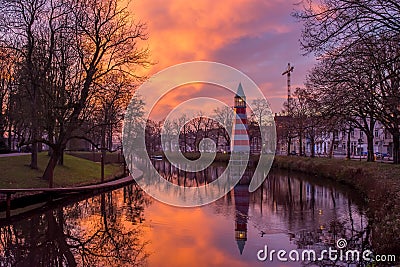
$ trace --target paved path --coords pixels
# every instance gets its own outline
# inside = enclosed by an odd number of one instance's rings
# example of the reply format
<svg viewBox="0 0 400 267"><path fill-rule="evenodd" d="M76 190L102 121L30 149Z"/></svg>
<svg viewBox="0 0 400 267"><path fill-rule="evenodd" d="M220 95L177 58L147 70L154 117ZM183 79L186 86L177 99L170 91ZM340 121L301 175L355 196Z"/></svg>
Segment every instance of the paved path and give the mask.
<svg viewBox="0 0 400 267"><path fill-rule="evenodd" d="M29 155L32 153L10 153L6 154L0 154L0 158L5 157L11 157L18 156Z"/></svg>

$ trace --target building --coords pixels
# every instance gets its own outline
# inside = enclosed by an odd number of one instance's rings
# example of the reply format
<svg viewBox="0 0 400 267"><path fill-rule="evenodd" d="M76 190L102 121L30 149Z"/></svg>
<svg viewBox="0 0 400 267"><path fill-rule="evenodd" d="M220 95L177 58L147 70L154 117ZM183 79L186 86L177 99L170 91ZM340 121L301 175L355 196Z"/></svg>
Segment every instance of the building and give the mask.
<svg viewBox="0 0 400 267"><path fill-rule="evenodd" d="M366 156L368 143L366 134L361 130L357 128L353 128L349 131L345 129L337 129L328 132L324 131L321 131L314 136L314 147L316 156L328 156L331 150L333 151L333 155L344 156L347 154L347 146L350 145L350 152L351 156ZM306 156L311 154L312 143L310 137L305 133L302 139L300 140L299 136L292 126L294 125L293 119L286 115L281 115L275 114L275 121L277 132L277 144L276 153L284 155L288 154L288 141L290 138L290 154L300 154L300 147L302 147ZM373 151L378 155L382 155L385 157L389 157L393 155L393 140L391 135L379 121L376 121L374 129L374 136Z"/></svg>

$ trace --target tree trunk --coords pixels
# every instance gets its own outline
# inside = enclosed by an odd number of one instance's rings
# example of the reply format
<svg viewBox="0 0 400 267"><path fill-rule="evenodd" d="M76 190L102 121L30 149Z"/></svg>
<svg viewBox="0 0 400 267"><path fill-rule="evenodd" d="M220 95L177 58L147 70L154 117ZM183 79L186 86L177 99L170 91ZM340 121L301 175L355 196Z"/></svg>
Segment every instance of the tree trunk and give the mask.
<svg viewBox="0 0 400 267"><path fill-rule="evenodd" d="M329 156L327 157L332 158L333 156L333 149L335 140L334 139L336 138L333 138L329 148Z"/></svg>
<svg viewBox="0 0 400 267"><path fill-rule="evenodd" d="M315 156L315 138L314 136L310 136L311 148L311 157L314 158Z"/></svg>
<svg viewBox="0 0 400 267"><path fill-rule="evenodd" d="M104 125L101 134L102 135L101 138L101 182L104 182L105 177L104 176L104 169L106 153L106 138L105 127Z"/></svg>
<svg viewBox="0 0 400 267"><path fill-rule="evenodd" d="M187 142L186 129L186 125L182 126L185 128L183 128L184 134L183 132L184 140L184 152L187 152Z"/></svg>
<svg viewBox="0 0 400 267"><path fill-rule="evenodd" d="M52 155L51 155L48 163L42 178L48 181L49 185L49 188L52 188L53 186L54 170L56 166L59 159L61 149L58 147L57 147L53 149L53 151Z"/></svg>
<svg viewBox="0 0 400 267"><path fill-rule="evenodd" d="M54 133L51 131L49 131L48 134L48 138L49 142L53 143L51 142L55 141L53 140L54 138ZM51 156L52 154L52 147L49 147L48 154L48 156Z"/></svg>
<svg viewBox="0 0 400 267"><path fill-rule="evenodd" d="M38 169L38 141L37 143L38 135L38 120L36 107L37 103L36 96L36 90L34 85L32 85L33 95L32 108L33 106L32 115L33 113L32 126L32 140L33 142L31 146L31 160L30 167L33 169Z"/></svg>
<svg viewBox="0 0 400 267"><path fill-rule="evenodd" d="M38 135L38 122L37 105L37 95L36 97L37 92L35 83L34 79L35 79L31 74L31 84L32 100L32 140L33 142L31 146L31 160L30 167L33 169L38 169L38 141L37 143ZM33 66L31 62L30 64L29 62L28 67L32 67L31 71L33 70Z"/></svg>
<svg viewBox="0 0 400 267"><path fill-rule="evenodd" d="M393 135L393 160L394 164L400 164L400 133L398 132L394 134Z"/></svg>
<svg viewBox="0 0 400 267"><path fill-rule="evenodd" d="M299 154L301 156L303 156L303 137L302 139L303 135L301 131L299 134L299 141L300 145Z"/></svg>
<svg viewBox="0 0 400 267"><path fill-rule="evenodd" d="M101 182L104 182L105 178L105 164L106 150L104 149L102 149L101 154Z"/></svg>
<svg viewBox="0 0 400 267"><path fill-rule="evenodd" d="M31 148L31 160L30 167L33 169L38 169L38 145L36 141L35 141L32 143ZM33 135L34 140L36 139L36 134Z"/></svg>
<svg viewBox="0 0 400 267"><path fill-rule="evenodd" d="M374 144L374 137L373 133L367 135L367 148L368 152L367 161L369 162L373 162L375 161L373 148Z"/></svg>
<svg viewBox="0 0 400 267"><path fill-rule="evenodd" d="M113 128L111 124L110 123L108 134L108 150L111 151L113 150L113 142L112 138L113 134L113 129L111 128Z"/></svg>
<svg viewBox="0 0 400 267"><path fill-rule="evenodd" d="M288 156L292 154L290 152L291 148L291 139L290 135L287 139L287 154Z"/></svg>
<svg viewBox="0 0 400 267"><path fill-rule="evenodd" d="M64 149L61 149L58 162L58 165L63 166L64 164Z"/></svg>
<svg viewBox="0 0 400 267"><path fill-rule="evenodd" d="M12 147L12 141L11 137L12 139L11 133L12 135L12 125L10 122L8 129L8 147L10 150L14 150L14 147Z"/></svg>
<svg viewBox="0 0 400 267"><path fill-rule="evenodd" d="M218 128L216 140L215 142L216 144L216 151L218 152L219 151L218 147L219 149L219 143L220 131Z"/></svg>
<svg viewBox="0 0 400 267"><path fill-rule="evenodd" d="M346 159L349 159L350 161L351 157L351 130L350 128L347 134L348 135L347 138L347 152Z"/></svg>

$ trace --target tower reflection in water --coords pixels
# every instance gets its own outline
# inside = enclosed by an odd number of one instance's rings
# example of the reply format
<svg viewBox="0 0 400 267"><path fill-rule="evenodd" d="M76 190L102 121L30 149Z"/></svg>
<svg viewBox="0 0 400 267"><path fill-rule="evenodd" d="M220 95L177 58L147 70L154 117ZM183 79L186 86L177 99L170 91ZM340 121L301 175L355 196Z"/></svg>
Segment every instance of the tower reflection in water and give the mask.
<svg viewBox="0 0 400 267"><path fill-rule="evenodd" d="M249 202L250 194L248 190L248 185L244 184L239 184L235 186L234 191L235 209L236 213L235 218L235 239L239 248L240 254L242 254L247 240L247 228L248 218Z"/></svg>
<svg viewBox="0 0 400 267"><path fill-rule="evenodd" d="M235 217L235 238L240 254L242 254L247 240L247 231L248 217L250 198L249 186L251 177L248 168L241 178L239 182L234 188ZM233 173L232 173L232 175L238 175Z"/></svg>

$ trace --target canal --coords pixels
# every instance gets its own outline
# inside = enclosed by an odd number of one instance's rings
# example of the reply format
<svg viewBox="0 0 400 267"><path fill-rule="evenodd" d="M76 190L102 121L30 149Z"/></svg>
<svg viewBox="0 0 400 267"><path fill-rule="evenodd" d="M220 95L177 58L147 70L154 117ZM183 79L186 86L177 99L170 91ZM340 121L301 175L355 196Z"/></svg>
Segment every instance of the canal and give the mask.
<svg viewBox="0 0 400 267"><path fill-rule="evenodd" d="M317 253L325 249L336 248L337 239L344 239L347 243L345 249L356 249L360 251L370 248L370 229L361 198L350 189L339 184L297 173L279 170L272 170L263 184L257 191L250 194L245 186L238 185L227 195L212 203L201 207L191 208L179 208L164 204L148 196L137 185L132 185L95 196L71 197L63 204L50 209L43 209L11 221L0 219L0 266L202 266L351 266L343 259L304 260L283 262L276 258L260 261L257 256L258 252L266 247L270 250L298 251L300 255L306 249L314 249ZM202 176L193 177L189 175L175 172L173 168L165 168L165 163L160 161L155 163L166 178L178 184L185 177L188 185L200 184L207 181L207 175L223 171L223 166L214 165Z"/></svg>

